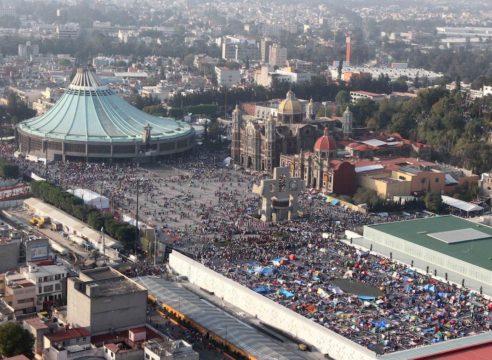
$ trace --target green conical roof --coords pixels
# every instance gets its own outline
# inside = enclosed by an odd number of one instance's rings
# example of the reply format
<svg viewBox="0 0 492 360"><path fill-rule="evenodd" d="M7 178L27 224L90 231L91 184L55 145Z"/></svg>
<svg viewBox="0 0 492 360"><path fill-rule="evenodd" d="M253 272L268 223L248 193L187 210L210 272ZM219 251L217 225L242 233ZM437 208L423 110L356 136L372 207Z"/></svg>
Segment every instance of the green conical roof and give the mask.
<svg viewBox="0 0 492 360"><path fill-rule="evenodd" d="M73 141L116 142L129 142L142 141L144 130L148 124L151 128L151 140L159 140L175 138L193 133L193 129L189 124L169 118L155 117L137 109L119 97L108 87L101 84L94 72L88 69L79 69L69 87L53 108L43 115L24 121L18 125L19 129L26 133L41 137Z"/></svg>

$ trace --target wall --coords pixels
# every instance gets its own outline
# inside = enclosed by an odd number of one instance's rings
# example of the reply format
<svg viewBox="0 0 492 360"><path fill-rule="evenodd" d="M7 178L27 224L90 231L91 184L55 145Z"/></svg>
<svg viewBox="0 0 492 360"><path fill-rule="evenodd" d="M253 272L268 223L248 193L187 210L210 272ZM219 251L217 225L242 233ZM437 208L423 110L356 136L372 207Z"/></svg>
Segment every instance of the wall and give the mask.
<svg viewBox="0 0 492 360"><path fill-rule="evenodd" d="M112 330L121 330L145 325L146 321L147 291L140 291L135 293L120 294L113 296L102 296L92 299L91 314L91 333L94 334L110 332Z"/></svg>
<svg viewBox="0 0 492 360"><path fill-rule="evenodd" d="M390 250L393 249L413 259L422 261L425 266L419 265L424 271L428 265L432 273L432 269L442 269L437 275L443 277L442 270L455 274L460 275L459 279L448 278L452 281L460 283L462 279L469 279L475 282L483 284L484 288L488 287L492 282L492 271L470 264L466 262L427 248L421 246L381 231L372 227L364 226L364 238L373 243L382 245ZM376 251L386 253L384 249L372 248ZM400 261L407 262L403 259L399 259Z"/></svg>
<svg viewBox="0 0 492 360"><path fill-rule="evenodd" d="M77 290L75 287L80 281L76 278L67 278L67 321L70 326L75 327L90 327L90 317L91 307L90 298L83 293Z"/></svg>
<svg viewBox="0 0 492 360"><path fill-rule="evenodd" d="M190 282L213 293L217 296L239 308L243 311L274 327L278 328L287 333L315 347L321 352L330 356L335 359L346 360L356 360L376 359L375 353L316 323L233 281L211 270L199 263L174 250L169 257L169 265L176 272L181 275L187 276Z"/></svg>
<svg viewBox="0 0 492 360"><path fill-rule="evenodd" d="M17 268L18 264L19 255L20 249L20 242L16 241L12 241L5 244L0 245L0 272L3 272Z"/></svg>

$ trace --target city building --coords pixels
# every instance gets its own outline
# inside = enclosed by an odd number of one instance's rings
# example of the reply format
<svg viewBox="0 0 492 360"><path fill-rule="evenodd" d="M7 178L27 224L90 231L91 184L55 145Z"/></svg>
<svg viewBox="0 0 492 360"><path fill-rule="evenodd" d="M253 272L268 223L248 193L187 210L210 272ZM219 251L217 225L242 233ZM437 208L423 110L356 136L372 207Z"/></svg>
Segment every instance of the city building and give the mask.
<svg viewBox="0 0 492 360"><path fill-rule="evenodd" d="M315 141L319 134L317 125L310 124L306 119L306 113L302 104L295 96L293 92L289 91L285 99L279 104L276 119L270 115L265 121L254 119L245 122L238 106L233 112L231 135L232 136L231 157L236 164L245 168L258 171L271 171L280 164L280 154L295 154L305 149L312 149Z"/></svg>
<svg viewBox="0 0 492 360"><path fill-rule="evenodd" d="M331 193L339 195L352 195L357 189L355 168L352 163L339 158L337 152L337 143L333 137L329 134L328 128L325 128L324 133L316 142L312 152L304 151L299 154L291 155L281 155L280 160L281 166L289 168L291 175L304 179L308 187L316 189L325 193Z"/></svg>
<svg viewBox="0 0 492 360"><path fill-rule="evenodd" d="M28 41L24 44L19 44L18 47L18 54L19 58L21 58L25 60L31 60L31 57L39 55L39 45L37 44L33 44L29 41Z"/></svg>
<svg viewBox="0 0 492 360"><path fill-rule="evenodd" d="M269 49L269 63L271 66L275 66L282 67L286 65L287 57L287 48L281 46L277 44L272 44Z"/></svg>
<svg viewBox="0 0 492 360"><path fill-rule="evenodd" d="M351 103L355 103L360 100L366 99L378 102L385 100L387 98L385 94L380 94L366 91L362 91L360 90L358 91L350 91Z"/></svg>
<svg viewBox="0 0 492 360"><path fill-rule="evenodd" d="M458 185L462 185L467 182L476 183L479 179L478 175L466 170L443 165L415 158L408 158L395 156L386 159L378 160L360 159L355 162L355 169L357 176L357 182L359 186L374 190L383 199L392 199L396 196L418 196L430 191L442 193L452 193Z"/></svg>
<svg viewBox="0 0 492 360"><path fill-rule="evenodd" d="M173 359L188 360L199 360L199 354L195 351L193 349L192 345L183 340L172 340L167 338L165 339L154 339L147 341L144 345L144 358L147 360L169 360Z"/></svg>
<svg viewBox="0 0 492 360"><path fill-rule="evenodd" d="M490 242L492 238L492 228L483 224L478 224L456 216L437 216L427 218L364 226L363 238L353 239L354 243L365 247L428 273L465 286L477 291L492 295L492 262L490 258Z"/></svg>
<svg viewBox="0 0 492 360"><path fill-rule="evenodd" d="M88 69L79 69L70 86L54 107L41 116L21 122L17 127L17 142L20 153L56 161L108 159L124 161L143 160L150 161L158 157L182 152L190 150L194 144L194 130L189 124L169 118L154 117L135 108L115 94L109 87L102 85L93 71Z"/></svg>
<svg viewBox="0 0 492 360"><path fill-rule="evenodd" d="M229 88L241 82L241 75L239 70L237 69L231 69L227 67L223 66L215 66L215 72L217 79L217 83L219 86L223 86Z"/></svg>
<svg viewBox="0 0 492 360"><path fill-rule="evenodd" d="M22 315L36 312L36 284L30 280L27 279L22 275L18 273L7 273L0 275L0 279L4 279L0 283L0 290L4 295L2 300L15 315Z"/></svg>
<svg viewBox="0 0 492 360"><path fill-rule="evenodd" d="M313 73L300 71L292 67L286 67L274 70L272 69L271 65L263 65L260 69L256 70L254 74L254 80L256 84L266 87L270 87L274 81L291 83L306 82L311 80L313 76Z"/></svg>
<svg viewBox="0 0 492 360"><path fill-rule="evenodd" d="M260 62L264 64L269 63L270 55L270 48L273 43L271 40L263 38L260 42Z"/></svg>
<svg viewBox="0 0 492 360"><path fill-rule="evenodd" d="M45 265L41 266L33 265L29 265L29 266L22 268L20 272L25 278L33 282L36 286L36 307L38 310L50 308L53 305L59 305L64 303L66 298L66 283L68 272L64 266L54 265Z"/></svg>
<svg viewBox="0 0 492 360"><path fill-rule="evenodd" d="M108 333L146 325L147 290L143 287L110 267L104 267L80 272L78 278L67 278L67 322L74 327L82 327L86 329L93 335Z"/></svg>
<svg viewBox="0 0 492 360"><path fill-rule="evenodd" d="M20 239L14 239L4 238L0 240L0 272L3 272L17 268L19 259L20 251Z"/></svg>
<svg viewBox="0 0 492 360"><path fill-rule="evenodd" d="M77 39L80 34L80 25L77 23L67 23L65 24L57 25L56 28L56 34L58 39Z"/></svg>

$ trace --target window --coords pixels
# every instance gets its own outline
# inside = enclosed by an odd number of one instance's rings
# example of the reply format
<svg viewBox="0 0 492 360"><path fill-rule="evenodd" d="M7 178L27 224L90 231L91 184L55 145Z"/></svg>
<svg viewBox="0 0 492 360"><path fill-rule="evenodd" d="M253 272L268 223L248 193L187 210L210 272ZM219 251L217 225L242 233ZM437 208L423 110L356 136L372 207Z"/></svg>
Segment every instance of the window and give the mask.
<svg viewBox="0 0 492 360"><path fill-rule="evenodd" d="M62 277L60 276L62 275L58 274L56 275L55 276L55 280L58 280Z"/></svg>
<svg viewBox="0 0 492 360"><path fill-rule="evenodd" d="M60 290L61 289L61 285L57 283L56 285L55 283L55 290Z"/></svg>
<svg viewBox="0 0 492 360"><path fill-rule="evenodd" d="M146 359L150 359L149 353L148 355L146 352L145 357Z"/></svg>
<svg viewBox="0 0 492 360"><path fill-rule="evenodd" d="M40 285L38 288L38 293L42 293L42 288Z"/></svg>
<svg viewBox="0 0 492 360"><path fill-rule="evenodd" d="M53 290L53 285L49 285L44 287L44 292L52 292Z"/></svg>
<svg viewBox="0 0 492 360"><path fill-rule="evenodd" d="M438 183L439 182L439 178L435 178L435 182Z"/></svg>

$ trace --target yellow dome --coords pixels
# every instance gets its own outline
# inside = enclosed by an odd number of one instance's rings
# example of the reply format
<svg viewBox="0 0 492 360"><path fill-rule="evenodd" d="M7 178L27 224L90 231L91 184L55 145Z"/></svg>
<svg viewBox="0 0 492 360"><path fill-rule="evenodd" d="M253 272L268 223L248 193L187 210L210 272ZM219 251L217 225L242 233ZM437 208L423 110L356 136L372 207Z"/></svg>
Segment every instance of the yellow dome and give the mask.
<svg viewBox="0 0 492 360"><path fill-rule="evenodd" d="M280 103L278 109L278 113L284 115L296 115L301 114L303 113L302 106L301 102L297 100L294 94L290 89L287 94L285 99Z"/></svg>

